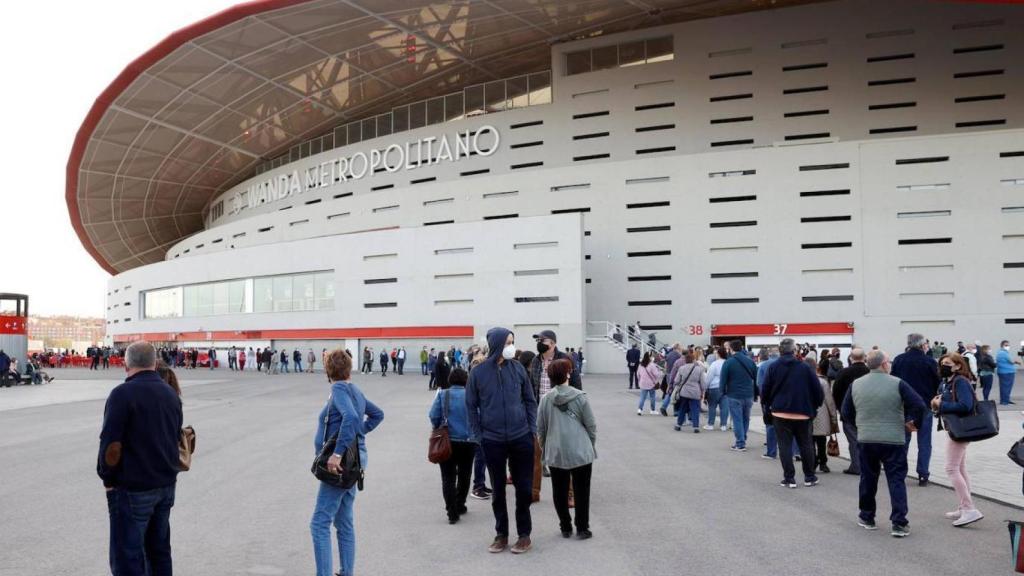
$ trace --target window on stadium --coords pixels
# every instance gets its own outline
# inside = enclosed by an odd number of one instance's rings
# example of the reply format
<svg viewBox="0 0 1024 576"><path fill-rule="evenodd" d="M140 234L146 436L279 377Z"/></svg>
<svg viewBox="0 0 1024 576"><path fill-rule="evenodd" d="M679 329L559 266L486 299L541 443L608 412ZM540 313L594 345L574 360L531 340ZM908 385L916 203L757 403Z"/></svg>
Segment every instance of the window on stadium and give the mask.
<svg viewBox="0 0 1024 576"><path fill-rule="evenodd" d="M603 46L585 50L566 53L565 57L566 71L564 75L568 76L606 69L638 65L673 60L674 56L673 36L657 38L630 42L608 46Z"/></svg>
<svg viewBox="0 0 1024 576"><path fill-rule="evenodd" d="M250 278L163 288L142 292L143 318L150 319L300 311L322 311L334 309L334 277L333 270L307 273Z"/></svg>

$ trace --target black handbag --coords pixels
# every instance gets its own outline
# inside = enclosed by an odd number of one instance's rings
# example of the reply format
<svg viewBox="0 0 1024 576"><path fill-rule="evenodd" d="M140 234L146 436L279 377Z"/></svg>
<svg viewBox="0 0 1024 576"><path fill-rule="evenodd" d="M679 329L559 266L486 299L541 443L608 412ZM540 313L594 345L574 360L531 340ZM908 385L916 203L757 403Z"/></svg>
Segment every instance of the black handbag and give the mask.
<svg viewBox="0 0 1024 576"><path fill-rule="evenodd" d="M1024 437L1013 444L1007 455L1011 460L1019 466L1024 467Z"/></svg>
<svg viewBox="0 0 1024 576"><path fill-rule="evenodd" d="M329 419L330 407L333 403L333 393L324 418L324 442L321 450L314 460L311 469L312 474L320 481L330 485L344 489L348 489L358 484L358 490L363 490L364 473L361 465L357 435L341 456L340 473L333 473L327 467L327 462L334 453L337 445L337 435L327 438L327 426Z"/></svg>
<svg viewBox="0 0 1024 576"><path fill-rule="evenodd" d="M985 440L997 436L999 432L999 423L997 407L995 401L980 401L975 398L972 410L968 415L945 414L942 419L944 426L952 440L963 442L972 442ZM956 401L956 383L954 380L952 393L954 401Z"/></svg>

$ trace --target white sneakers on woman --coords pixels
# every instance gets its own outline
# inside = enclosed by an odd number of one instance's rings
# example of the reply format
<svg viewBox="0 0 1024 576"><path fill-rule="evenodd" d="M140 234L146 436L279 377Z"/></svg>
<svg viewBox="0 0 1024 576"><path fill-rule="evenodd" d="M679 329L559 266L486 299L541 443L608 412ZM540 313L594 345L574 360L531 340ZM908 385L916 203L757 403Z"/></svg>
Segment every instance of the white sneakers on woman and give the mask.
<svg viewBox="0 0 1024 576"><path fill-rule="evenodd" d="M984 516L981 512L976 509L964 510L959 517L953 522L953 526L958 527L966 526L982 519Z"/></svg>
<svg viewBox="0 0 1024 576"><path fill-rule="evenodd" d="M962 511L958 509L958 510L953 511L945 513L944 516L948 519L954 520L958 519L962 515Z"/></svg>

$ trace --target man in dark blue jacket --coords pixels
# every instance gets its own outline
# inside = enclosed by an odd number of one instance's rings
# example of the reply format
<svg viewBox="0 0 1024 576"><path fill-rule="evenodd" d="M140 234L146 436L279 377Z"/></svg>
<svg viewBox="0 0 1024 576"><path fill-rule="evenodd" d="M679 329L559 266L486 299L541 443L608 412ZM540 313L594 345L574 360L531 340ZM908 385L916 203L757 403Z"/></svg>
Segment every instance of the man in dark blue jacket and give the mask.
<svg viewBox="0 0 1024 576"><path fill-rule="evenodd" d="M891 375L905 381L927 403L938 394L939 378L937 361L927 353L927 339L921 334L914 333L907 336L907 351L895 357L891 366ZM918 451L916 468L920 486L927 486L930 478L929 467L932 449L931 437L933 424L932 412L925 410L921 424L917 429ZM908 430L905 435L906 439L906 450L909 451L912 433Z"/></svg>
<svg viewBox="0 0 1024 576"><path fill-rule="evenodd" d="M804 485L810 487L819 483L815 473L815 455L812 443L812 424L818 409L824 401L824 392L814 369L795 356L796 346L794 339L786 338L779 343L780 357L770 365L766 374L762 402L771 412L778 441L778 451L784 474L781 487L796 488L792 449L794 437L799 448L804 476Z"/></svg>
<svg viewBox="0 0 1024 576"><path fill-rule="evenodd" d="M486 360L471 370L466 390L466 402L471 438L480 441L493 487L492 508L495 518L496 537L488 550L493 553L501 552L508 546L509 524L505 493L506 470L510 471L515 491L516 507L515 511L518 539L511 551L517 554L526 553L531 546L532 521L530 511L532 492L535 439L537 432L537 403L529 377L521 363L514 360L515 353L514 336L508 329L497 327L487 331L489 354Z"/></svg>
<svg viewBox="0 0 1024 576"><path fill-rule="evenodd" d="M627 366L629 374L629 389L639 388L638 379L638 371L641 355L637 345L634 343L631 348L627 351L626 356Z"/></svg>
<svg viewBox="0 0 1024 576"><path fill-rule="evenodd" d="M735 351L729 359L723 364L720 376L720 386L722 395L727 398L730 414L733 421L733 427L735 442L731 449L735 451L746 451L746 442L749 429L751 408L756 395L755 381L757 373L757 366L747 353L741 340L733 340L730 344L731 349Z"/></svg>
<svg viewBox="0 0 1024 576"><path fill-rule="evenodd" d="M8 373L10 368L10 357L2 350L0 350L0 386L5 385L8 377Z"/></svg>
<svg viewBox="0 0 1024 576"><path fill-rule="evenodd" d="M110 524L110 543L109 560L112 573L118 576L170 576L172 572L169 515L175 499L176 476L179 471L178 441L183 420L181 402L175 392L156 372L156 351L150 343L142 341L130 345L125 353L126 381L112 390L106 402L100 440L97 469L106 491Z"/></svg>

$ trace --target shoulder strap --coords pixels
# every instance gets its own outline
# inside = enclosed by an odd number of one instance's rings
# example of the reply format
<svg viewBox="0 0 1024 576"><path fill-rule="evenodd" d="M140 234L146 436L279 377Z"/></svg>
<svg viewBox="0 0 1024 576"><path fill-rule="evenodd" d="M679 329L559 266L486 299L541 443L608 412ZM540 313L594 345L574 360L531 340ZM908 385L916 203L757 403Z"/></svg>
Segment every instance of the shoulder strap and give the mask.
<svg viewBox="0 0 1024 576"><path fill-rule="evenodd" d="M450 389L444 391L445 395L445 399L443 407L442 416L442 426L446 426L448 422L448 418L450 401L450 394L451 392Z"/></svg>
<svg viewBox="0 0 1024 576"><path fill-rule="evenodd" d="M742 365L744 370L751 379L756 381L756 367L754 372L752 374L751 372L747 366L741 361L743 360L738 360L741 364Z"/></svg>

